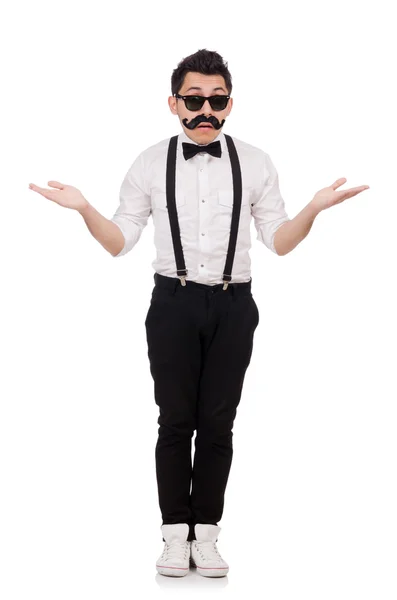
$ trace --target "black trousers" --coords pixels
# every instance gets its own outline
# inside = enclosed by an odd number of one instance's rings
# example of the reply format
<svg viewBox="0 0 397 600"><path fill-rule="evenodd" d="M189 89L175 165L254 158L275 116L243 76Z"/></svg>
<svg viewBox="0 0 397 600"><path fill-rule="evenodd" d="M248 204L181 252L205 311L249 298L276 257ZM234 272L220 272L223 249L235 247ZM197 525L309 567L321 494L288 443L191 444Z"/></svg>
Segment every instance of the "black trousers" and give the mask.
<svg viewBox="0 0 397 600"><path fill-rule="evenodd" d="M195 539L194 524L200 523L217 525L223 513L225 491L233 455L232 430L238 404L240 400L245 373L251 359L254 332L259 322L259 312L251 292L251 282L229 284L227 290L222 290L223 284L212 286L189 281L183 286L178 278L171 278L154 273L155 284L145 323L147 338L150 369L154 382L155 401L159 407L158 438L155 450L156 472L159 501L163 524L189 523L189 540ZM194 460L192 465L192 438L196 430Z"/></svg>

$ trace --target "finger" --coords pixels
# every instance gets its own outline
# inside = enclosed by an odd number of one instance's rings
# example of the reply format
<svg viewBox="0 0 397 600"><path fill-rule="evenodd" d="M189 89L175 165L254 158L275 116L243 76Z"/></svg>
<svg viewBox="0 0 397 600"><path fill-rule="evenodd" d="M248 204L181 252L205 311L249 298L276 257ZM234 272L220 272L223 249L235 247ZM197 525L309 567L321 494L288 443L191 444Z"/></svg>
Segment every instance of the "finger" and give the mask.
<svg viewBox="0 0 397 600"><path fill-rule="evenodd" d="M44 188L43 188L32 183L30 183L29 186L29 188L40 193L46 192L50 192L51 190Z"/></svg>
<svg viewBox="0 0 397 600"><path fill-rule="evenodd" d="M369 186L365 185L361 186L355 187L354 188L350 188L344 191L348 193L353 192L356 194L365 190L365 189L369 189Z"/></svg>
<svg viewBox="0 0 397 600"><path fill-rule="evenodd" d="M63 184L57 181L51 180L52 181L48 181L48 185L52 187L58 188L59 189L63 189L65 186L65 184Z"/></svg>
<svg viewBox="0 0 397 600"><path fill-rule="evenodd" d="M55 191L44 188L35 185L35 184L29 183L29 188L38 193L49 199L53 200L54 198L54 192Z"/></svg>
<svg viewBox="0 0 397 600"><path fill-rule="evenodd" d="M341 192L338 193L341 195L338 195L336 203L337 203L341 202L358 194L366 189L370 186L362 186L358 188L352 188L348 190Z"/></svg>
<svg viewBox="0 0 397 600"><path fill-rule="evenodd" d="M52 180L48 182L48 186L49 185L58 189L64 189L65 185L57 181ZM35 185L35 184L30 183L29 186L30 189L34 189L36 191L53 191L47 188L40 188L40 187Z"/></svg>
<svg viewBox="0 0 397 600"><path fill-rule="evenodd" d="M348 180L345 178L340 178L336 180L330 187L335 190L346 182Z"/></svg>

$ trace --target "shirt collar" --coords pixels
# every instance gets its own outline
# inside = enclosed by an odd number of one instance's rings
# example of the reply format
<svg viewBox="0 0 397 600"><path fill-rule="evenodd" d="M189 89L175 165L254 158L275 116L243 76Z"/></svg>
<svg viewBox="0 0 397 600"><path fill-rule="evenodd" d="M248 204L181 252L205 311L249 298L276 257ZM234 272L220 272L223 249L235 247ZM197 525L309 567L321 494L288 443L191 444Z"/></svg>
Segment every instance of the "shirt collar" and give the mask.
<svg viewBox="0 0 397 600"><path fill-rule="evenodd" d="M190 137L189 138L183 129L182 130L178 135L178 140L179 148L182 152L182 142L186 142L196 144ZM211 141L215 141L214 142L218 140L220 141L222 151L226 151L226 140L223 132L222 129L221 129L216 137ZM207 144L202 144L205 145Z"/></svg>

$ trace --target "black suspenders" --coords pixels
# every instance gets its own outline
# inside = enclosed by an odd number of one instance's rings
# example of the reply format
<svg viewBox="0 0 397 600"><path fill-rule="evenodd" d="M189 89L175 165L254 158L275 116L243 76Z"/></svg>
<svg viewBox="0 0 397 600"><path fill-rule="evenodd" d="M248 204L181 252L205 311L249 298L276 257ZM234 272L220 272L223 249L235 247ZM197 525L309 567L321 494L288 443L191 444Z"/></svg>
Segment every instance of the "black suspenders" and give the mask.
<svg viewBox="0 0 397 600"><path fill-rule="evenodd" d="M176 159L178 134L170 138L167 155L166 178L166 189L167 205L177 270L177 275L180 279L183 286L186 285L187 272L182 247L175 198ZM226 290L228 285L232 278L231 274L235 253L241 207L242 191L242 181L240 165L235 145L230 135L224 134L227 143L231 165L233 185L233 206L229 242L223 276L223 290Z"/></svg>

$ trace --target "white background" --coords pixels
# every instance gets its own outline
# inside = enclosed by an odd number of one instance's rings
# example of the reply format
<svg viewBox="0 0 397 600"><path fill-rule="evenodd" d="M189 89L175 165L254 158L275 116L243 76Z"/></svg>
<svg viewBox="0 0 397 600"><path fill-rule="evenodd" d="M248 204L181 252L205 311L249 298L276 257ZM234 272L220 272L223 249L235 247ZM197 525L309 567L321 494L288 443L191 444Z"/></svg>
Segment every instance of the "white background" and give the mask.
<svg viewBox="0 0 397 600"><path fill-rule="evenodd" d="M395 57L397 48L391 1L223 3L43 2L4 4L1 13L2 94L1 99L1 278L0 551L2 599L81 600L152 598L168 590L181 597L197 589L238 598L249 589L254 598L319 600L395 599L397 594L396 378L396 122ZM151 219L138 244L128 255L114 260L90 234L80 214L57 205L28 189L29 182L45 187L52 179L77 186L98 211L110 218L116 209L121 181L136 156L147 147L180 131L179 119L168 108L171 73L181 59L201 48L216 50L225 58L232 74L234 106L223 131L268 151L279 173L280 187L290 217L294 217L322 187L346 176L345 188L365 184L371 189L319 214L307 238L286 257L275 256L252 235L253 292L261 315L234 429L234 457L227 489L218 547L230 567L229 577L216 580L196 575L174 580L157 574L154 565L163 548L154 461L158 414L149 367L144 324L153 284L153 227Z"/></svg>

